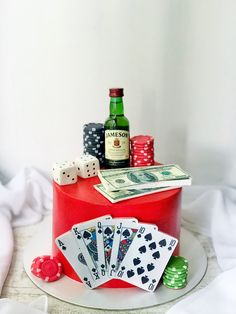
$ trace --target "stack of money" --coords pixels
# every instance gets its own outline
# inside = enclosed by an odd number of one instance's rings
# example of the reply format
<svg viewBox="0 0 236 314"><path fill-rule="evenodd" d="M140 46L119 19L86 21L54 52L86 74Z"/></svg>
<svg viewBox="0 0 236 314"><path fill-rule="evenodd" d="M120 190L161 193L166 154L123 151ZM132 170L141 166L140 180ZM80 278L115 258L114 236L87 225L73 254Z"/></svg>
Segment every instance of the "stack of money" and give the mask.
<svg viewBox="0 0 236 314"><path fill-rule="evenodd" d="M188 185L191 185L191 177L183 170L179 166L172 164L168 165L154 166L131 168L111 169L98 171L98 176L101 182L102 183L94 186L99 192L113 203L127 199L164 191Z"/></svg>

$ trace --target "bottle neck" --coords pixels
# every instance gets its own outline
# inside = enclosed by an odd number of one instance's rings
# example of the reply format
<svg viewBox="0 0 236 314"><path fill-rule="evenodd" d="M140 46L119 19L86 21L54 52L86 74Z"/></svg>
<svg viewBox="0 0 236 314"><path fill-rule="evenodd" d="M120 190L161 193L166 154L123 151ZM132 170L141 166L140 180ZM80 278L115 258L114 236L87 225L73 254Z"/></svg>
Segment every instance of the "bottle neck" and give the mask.
<svg viewBox="0 0 236 314"><path fill-rule="evenodd" d="M110 100L110 115L124 115L124 112L123 101L122 97L111 97Z"/></svg>

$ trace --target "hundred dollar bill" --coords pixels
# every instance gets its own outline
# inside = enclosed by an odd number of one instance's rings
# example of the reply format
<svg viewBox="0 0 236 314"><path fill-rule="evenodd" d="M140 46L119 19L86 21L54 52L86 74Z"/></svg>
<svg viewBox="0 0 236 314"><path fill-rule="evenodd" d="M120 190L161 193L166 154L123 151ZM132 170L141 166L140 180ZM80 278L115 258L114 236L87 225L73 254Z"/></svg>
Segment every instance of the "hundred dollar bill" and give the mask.
<svg viewBox="0 0 236 314"><path fill-rule="evenodd" d="M178 166L173 164L168 165L155 166L141 167L137 167L116 169L100 170L98 172L98 176L101 182L107 191L113 191L127 189L137 189L150 188L161 187L174 186L178 187L187 185L191 185L191 178L189 174L188 174Z"/></svg>
<svg viewBox="0 0 236 314"><path fill-rule="evenodd" d="M101 184L96 184L98 185L94 185L94 188L111 202L114 203L142 196L156 193L174 189L179 188L177 187L151 188L140 189L134 190L129 190L129 189L113 191L107 191L103 185Z"/></svg>

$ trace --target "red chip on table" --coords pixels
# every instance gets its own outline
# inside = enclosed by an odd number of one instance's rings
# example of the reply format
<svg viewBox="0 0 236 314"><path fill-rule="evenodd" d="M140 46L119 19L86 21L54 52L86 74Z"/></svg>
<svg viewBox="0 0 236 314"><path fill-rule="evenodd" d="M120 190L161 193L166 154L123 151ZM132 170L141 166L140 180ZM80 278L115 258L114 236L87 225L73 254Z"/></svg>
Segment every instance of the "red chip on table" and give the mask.
<svg viewBox="0 0 236 314"><path fill-rule="evenodd" d="M135 167L142 166L149 166L154 165L154 137L147 135L137 135L139 136L135 136L130 139L131 149L131 166Z"/></svg>
<svg viewBox="0 0 236 314"><path fill-rule="evenodd" d="M154 138L152 136L144 135L137 135L139 136L135 136L130 139L132 145L133 144L142 144L140 145L150 144L154 142Z"/></svg>
<svg viewBox="0 0 236 314"><path fill-rule="evenodd" d="M36 276L47 282L50 282L58 280L61 277L62 273L62 266L59 260L55 257L47 255L43 256L41 256L34 259L32 263L31 270L32 273Z"/></svg>

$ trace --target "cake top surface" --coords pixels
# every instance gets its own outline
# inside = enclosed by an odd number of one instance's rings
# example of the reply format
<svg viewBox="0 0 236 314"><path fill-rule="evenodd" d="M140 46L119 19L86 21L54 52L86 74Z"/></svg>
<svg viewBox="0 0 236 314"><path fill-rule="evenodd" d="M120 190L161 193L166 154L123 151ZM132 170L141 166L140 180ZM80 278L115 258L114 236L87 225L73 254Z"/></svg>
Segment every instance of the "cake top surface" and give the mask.
<svg viewBox="0 0 236 314"><path fill-rule="evenodd" d="M114 206L118 207L126 205L128 206L139 205L143 205L164 200L174 196L180 192L182 188L178 188L171 190L161 192L134 198L113 204L97 191L95 189L93 186L100 183L98 176L90 178L84 179L78 177L78 182L74 184L61 186L54 182L54 186L57 191L63 193L66 197L73 198L82 202L95 204L104 206L105 205L110 206Z"/></svg>

